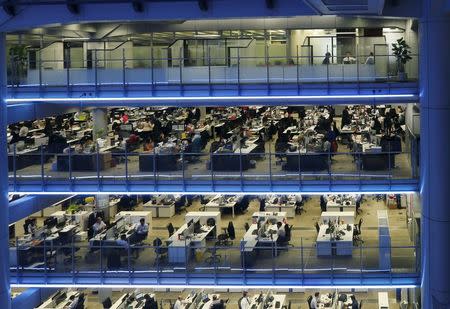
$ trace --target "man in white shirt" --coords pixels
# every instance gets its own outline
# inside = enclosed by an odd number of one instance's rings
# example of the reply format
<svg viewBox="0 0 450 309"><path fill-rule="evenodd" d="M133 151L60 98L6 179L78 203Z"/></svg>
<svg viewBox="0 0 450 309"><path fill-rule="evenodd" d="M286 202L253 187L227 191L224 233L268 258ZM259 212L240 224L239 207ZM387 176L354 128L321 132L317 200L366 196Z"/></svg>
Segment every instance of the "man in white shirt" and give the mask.
<svg viewBox="0 0 450 309"><path fill-rule="evenodd" d="M320 296L319 292L316 292L314 296L311 301L310 305L310 309L314 309L319 308L318 306L319 300L319 296Z"/></svg>
<svg viewBox="0 0 450 309"><path fill-rule="evenodd" d="M239 301L239 309L249 309L250 307L251 302L248 296L246 295L248 294L247 291L245 291L243 292L243 296Z"/></svg>
<svg viewBox="0 0 450 309"><path fill-rule="evenodd" d="M135 230L137 238L138 241L142 241L147 237L149 228L148 224L146 223L144 218L140 218L140 223L135 226Z"/></svg>
<svg viewBox="0 0 450 309"><path fill-rule="evenodd" d="M351 56L350 52L347 52L346 55L347 56L343 58L343 64L351 64L356 62L356 59L355 58Z"/></svg>
<svg viewBox="0 0 450 309"><path fill-rule="evenodd" d="M365 64L373 65L374 63L374 56L372 52L370 52L370 53L366 60Z"/></svg>
<svg viewBox="0 0 450 309"><path fill-rule="evenodd" d="M182 305L182 300L181 296L178 296L178 297L174 305L173 309L181 309L183 304Z"/></svg>
<svg viewBox="0 0 450 309"><path fill-rule="evenodd" d="M106 224L103 222L101 217L97 217L96 222L93 226L94 236L100 233L106 228Z"/></svg>
<svg viewBox="0 0 450 309"><path fill-rule="evenodd" d="M79 301L79 297L74 295L72 295L69 297L69 301L70 299L71 301L65 308L71 309L75 309L77 306Z"/></svg>

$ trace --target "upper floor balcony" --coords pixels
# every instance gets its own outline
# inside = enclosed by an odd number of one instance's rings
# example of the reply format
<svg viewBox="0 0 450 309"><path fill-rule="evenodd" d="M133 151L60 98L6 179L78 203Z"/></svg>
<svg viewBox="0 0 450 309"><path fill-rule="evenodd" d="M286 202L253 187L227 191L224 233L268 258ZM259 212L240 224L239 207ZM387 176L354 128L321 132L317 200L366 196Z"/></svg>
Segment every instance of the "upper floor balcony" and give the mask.
<svg viewBox="0 0 450 309"><path fill-rule="evenodd" d="M287 37L288 31L271 30L263 33L285 33L284 35L264 34L260 37L252 31L251 37L202 39L198 38L178 38L174 32L174 39L161 43L156 34L152 34L153 39L148 42L134 41L130 38L119 42L81 42L69 40L53 42L44 48L28 50L28 57L23 59L9 59L9 96L12 101L40 99L69 98L73 100L88 101L94 98L152 98L153 103L162 103L182 97L206 98L213 97L249 98L263 96L287 96L304 103L317 99L360 103L373 102L380 98L386 103L416 102L418 92L418 55L410 50L411 59L404 64L400 64L390 48L392 39L386 38L387 34L380 37L353 37L345 39L334 36L306 36L300 45L294 39L296 30L290 30L291 35ZM258 98L252 100L258 102Z"/></svg>

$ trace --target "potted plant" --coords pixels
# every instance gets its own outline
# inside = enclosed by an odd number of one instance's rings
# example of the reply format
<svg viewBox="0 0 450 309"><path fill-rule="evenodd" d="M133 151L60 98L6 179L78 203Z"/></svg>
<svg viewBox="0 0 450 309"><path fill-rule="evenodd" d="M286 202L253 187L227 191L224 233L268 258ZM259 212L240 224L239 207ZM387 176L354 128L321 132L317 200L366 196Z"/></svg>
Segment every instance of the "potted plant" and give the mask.
<svg viewBox="0 0 450 309"><path fill-rule="evenodd" d="M412 59L410 55L411 51L410 52L410 47L405 41L402 36L402 38L398 39L396 43L392 43L392 50L393 54L396 58L397 63L398 77L399 80L403 81L407 79L407 75L405 71L405 65L408 61Z"/></svg>

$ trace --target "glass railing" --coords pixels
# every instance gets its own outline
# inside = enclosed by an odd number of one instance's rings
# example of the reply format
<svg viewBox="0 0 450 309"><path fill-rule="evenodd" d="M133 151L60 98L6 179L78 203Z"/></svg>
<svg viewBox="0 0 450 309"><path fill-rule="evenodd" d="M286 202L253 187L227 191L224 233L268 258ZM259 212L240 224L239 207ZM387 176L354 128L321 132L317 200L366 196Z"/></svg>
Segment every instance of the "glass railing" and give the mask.
<svg viewBox="0 0 450 309"><path fill-rule="evenodd" d="M211 153L189 153L183 152L169 153L116 151L108 152L76 153L72 150L67 153L57 153L48 151L45 147L18 151L15 147L8 157L9 184L13 186L24 184L37 184L43 187L54 183L77 184L138 182L145 184L182 184L193 183L242 185L248 182L259 183L292 183L300 186L304 183L325 181L331 183L340 181L359 182L368 182L387 184L395 180L416 180L418 175L415 160L416 154L406 151L354 152L271 152L261 148L249 153L246 147L233 152Z"/></svg>
<svg viewBox="0 0 450 309"><path fill-rule="evenodd" d="M368 56L358 56L348 64L344 64L342 58L330 57L330 64L323 64L324 57L295 56L291 57L252 57L244 56L230 57L226 59L209 58L205 57L197 59L187 58L116 58L77 62L76 65L63 60L45 59L24 65L10 64L8 84L15 87L26 86L72 86L93 85L97 86L120 85L124 86L135 85L149 85L156 86L160 85L203 84L251 84L274 83L291 83L296 84L322 82L368 82L417 80L418 76L418 55L412 55L412 59L404 66L406 75L398 74L396 58L391 55L375 55L373 63L366 65ZM223 63L226 65L212 65L217 63ZM205 65L192 65L199 62Z"/></svg>
<svg viewBox="0 0 450 309"><path fill-rule="evenodd" d="M131 245L127 247L115 245L113 241L87 243L74 241L64 245L53 245L54 241L43 239L36 245L17 245L10 247L11 274L17 278L30 275L35 276L44 273L48 276L81 277L91 277L92 282L102 282L106 278L127 278L131 281L138 279L161 278L165 275L171 277L189 281L189 277L249 277L253 274L269 275L274 281L278 276L287 279L291 276L298 278L318 277L325 278L345 278L355 283L358 279L362 281L368 277L391 278L395 276L418 275L420 263L417 259L419 247L413 246L394 246L387 248L381 248L377 246L339 244L337 248L330 245L330 251L326 254L307 238L294 241L303 245L279 245L275 242L268 246L256 246L248 247L238 240L231 241L226 245L218 245L174 246Z"/></svg>

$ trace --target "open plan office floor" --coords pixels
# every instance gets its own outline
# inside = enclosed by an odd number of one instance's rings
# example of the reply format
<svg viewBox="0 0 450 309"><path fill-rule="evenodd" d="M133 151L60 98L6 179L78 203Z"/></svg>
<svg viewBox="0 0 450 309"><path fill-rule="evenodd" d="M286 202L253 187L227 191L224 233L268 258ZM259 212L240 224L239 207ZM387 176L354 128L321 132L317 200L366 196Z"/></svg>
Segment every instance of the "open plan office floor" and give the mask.
<svg viewBox="0 0 450 309"><path fill-rule="evenodd" d="M282 169L282 165L277 162L279 159L275 157L275 138L271 141L266 142L265 147L265 151L266 155L255 159L256 164L254 168L243 171L244 177L248 180L268 179L269 171L269 165L272 172L272 176L274 180L298 180L298 172L292 171L286 171ZM360 175L366 179L387 179L390 172L389 170L359 171L356 163L354 157L350 154L350 150L347 145L339 143L338 153L332 157L330 172L337 175L334 179L354 179ZM197 180L210 180L211 176L211 172L207 167L207 161L210 159L209 152L211 140L203 151L199 161L185 164L184 169L184 177L188 179ZM395 166L392 170L392 178L396 179L403 178L412 178L411 163L410 153L400 153L395 156ZM133 177L136 180L142 179L153 180L155 176L153 172L143 172L139 171L139 153L129 154L128 161L128 175ZM37 164L16 171L16 176L19 182L21 177L25 179L41 179L41 166ZM122 159L122 162L113 167L100 171L100 176L105 177L119 177L125 180L126 168L125 164ZM51 159L46 163L44 163L44 175L53 179L68 179L70 173L66 172L54 171L51 166L56 162L56 159ZM155 174L159 180L181 179L183 175L180 164L180 169L173 171L159 171ZM328 170L309 172L302 171L302 178L305 180L328 179ZM233 171L218 171L214 170L214 180L231 179L241 176L239 170ZM71 176L79 179L88 178L96 178L98 173L94 170L92 171L73 171ZM10 171L10 181L15 174ZM404 142L401 149L406 149ZM269 149L272 155L269 160ZM142 152L142 147L137 151Z"/></svg>
<svg viewBox="0 0 450 309"><path fill-rule="evenodd" d="M379 251L377 247L379 244L377 210L387 210L392 247L414 245L410 238L407 225L406 209L388 209L384 201L376 199L374 195L365 195L361 207L362 212L355 219L355 224L363 217L362 232L362 239L366 248L361 252L359 247L354 247L352 256L337 257L333 260L327 257L318 259L315 248L317 234L314 224L319 220L321 214L319 196L312 196L304 205L305 212L298 214L293 218L288 218L288 223L293 225L292 237L290 243L294 246L310 247L303 251L303 258L299 249L284 250L274 259L276 267L284 271L301 268L300 260L303 259L305 272L312 273L319 273L333 267L337 271L349 269L360 269L361 262L365 270L379 270ZM222 271L226 272L235 271L241 266L241 259L239 249L240 241L245 233L245 223L251 224L252 213L259 211L259 200L252 200L245 214L237 214L233 219L231 212L222 214L220 234L231 220L235 226L236 237L233 243L233 250L217 250L221 257L218 272ZM170 221L176 229L185 223L185 211L170 218L153 218L151 231L145 243L151 246L156 236L164 242L168 237L167 225ZM415 254L413 248L393 248L391 252L393 271L412 271L415 266ZM82 258L76 260L76 269L80 271L98 270L100 266L98 255L90 256L87 250L88 241L83 241L78 245L83 246L76 255ZM134 271L145 271L155 265L155 254L153 248L148 248L132 261ZM273 267L271 252L264 252L253 265L254 270ZM190 260L188 264L188 271L197 271L203 267L209 267L205 255ZM201 210L203 206L197 198L190 207L185 209L189 212ZM214 246L214 240L207 241L207 246ZM57 267L70 267L71 265L66 266L57 264ZM142 209L142 204L135 209ZM163 268L165 263L160 263Z"/></svg>

